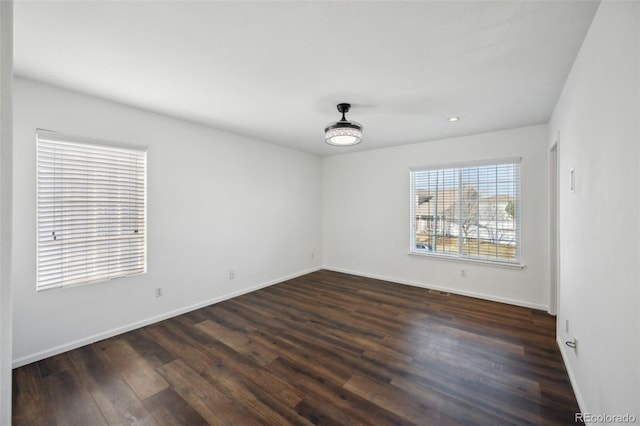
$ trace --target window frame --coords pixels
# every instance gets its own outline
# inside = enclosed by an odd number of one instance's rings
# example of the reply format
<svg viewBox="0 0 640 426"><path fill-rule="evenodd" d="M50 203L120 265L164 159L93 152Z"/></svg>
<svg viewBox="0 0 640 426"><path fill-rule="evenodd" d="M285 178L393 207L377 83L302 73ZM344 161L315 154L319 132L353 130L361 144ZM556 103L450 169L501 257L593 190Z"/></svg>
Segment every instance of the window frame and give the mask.
<svg viewBox="0 0 640 426"><path fill-rule="evenodd" d="M35 135L36 149L36 275L35 289L38 292L80 286L140 275L147 273L148 267L148 221L147 217L148 199L148 166L147 157L148 151L146 146L108 142L101 140L70 135L43 129L36 129ZM110 163L105 159L104 166L134 174L142 178L142 183L129 188L129 191L141 191L142 207L138 207L133 210L138 218L143 218L135 222L133 232L136 236L131 244L138 247L135 252L140 260L134 261L136 266L132 268L120 267L113 271L92 275L84 279L70 279L66 276L69 272L60 272L61 278L53 283L49 284L41 277L44 250L42 246L46 243L41 242L41 235L44 224L43 213L45 209L40 187L45 187L43 171L47 169L51 172L52 167L41 167L42 160L53 155L41 153L41 144L52 146L57 144L61 146L66 145L62 150L82 152L86 149L88 161L81 166L89 167L86 163L97 160L88 152L103 150ZM100 256L93 259L96 264L102 261L110 261L118 263L129 262L137 256L132 257L120 254L114 255L103 249L94 249ZM113 157L130 155L135 158L136 169L129 167L115 166L116 162ZM127 202L131 203L132 198L110 201L106 209L115 209L132 211L131 207L126 205ZM113 179L102 177L96 179L96 185L102 182L107 184L111 188L117 188L116 191L123 192L123 184L113 184ZM131 224L129 217L126 213L112 213L108 216L112 221L116 216L126 223ZM98 201L87 197L81 199L89 205L93 204L94 211L93 215L95 219ZM71 262L63 250L70 250L60 247L61 254L57 260L61 265L65 262ZM98 232L99 225L86 226L90 222L85 216L83 226L90 232ZM65 181L58 182L54 180L47 188L63 187ZM87 237L76 239L82 240L84 245L82 253L91 253L87 248ZM64 165L63 159L53 167L70 168L68 164ZM94 237L97 245L104 244L105 238ZM97 174L101 174L97 166L88 171ZM89 261L85 261L83 268L90 270ZM109 232L113 232L114 226L111 222L108 226ZM122 246L116 246L116 252L122 251ZM114 192L107 192L107 198L114 195ZM106 234L112 237L125 234ZM64 207L60 207L61 211L69 211ZM93 186L93 191L102 191ZM66 267L60 265L61 271ZM65 225L72 228L72 224Z"/></svg>
<svg viewBox="0 0 640 426"><path fill-rule="evenodd" d="M409 256L423 257L451 261L473 263L513 269L522 269L527 266L522 263L522 230L521 206L522 200L522 157L517 157L504 158L428 165L426 166L410 167L409 172L410 187L409 202L410 206L409 227ZM420 242L416 241L417 228L416 219L416 185L415 172L440 171L450 169L460 169L488 166L511 164L517 165L517 187L515 197L515 237L516 257L512 260L464 254L459 246L457 253L447 253L418 250L415 246ZM462 180L458 182L457 190L460 191L463 184Z"/></svg>

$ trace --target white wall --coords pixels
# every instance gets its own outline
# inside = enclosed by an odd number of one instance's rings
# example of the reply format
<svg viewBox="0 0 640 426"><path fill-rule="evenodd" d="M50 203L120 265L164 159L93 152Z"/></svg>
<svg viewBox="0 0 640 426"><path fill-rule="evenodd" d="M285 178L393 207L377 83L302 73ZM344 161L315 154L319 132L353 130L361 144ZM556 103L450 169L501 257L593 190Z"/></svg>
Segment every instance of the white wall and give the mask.
<svg viewBox="0 0 640 426"><path fill-rule="evenodd" d="M13 257L14 367L152 321L318 268L321 250L322 217L321 160L316 156L218 131L212 129L23 79L16 79L14 91L14 226ZM103 140L148 146L148 274L84 286L40 292L35 291L36 252L35 133L36 127ZM154 295L156 287L163 287L165 296L158 298ZM229 269L236 270L236 279L229 280Z"/></svg>
<svg viewBox="0 0 640 426"><path fill-rule="evenodd" d="M416 285L544 309L548 307L549 289L547 249L547 126L542 125L524 128L327 157L323 159L324 223L324 263L326 268ZM527 268L516 270L465 262L409 256L409 167L522 156L521 171L522 261ZM467 277L460 277L460 269L465 269Z"/></svg>
<svg viewBox="0 0 640 426"><path fill-rule="evenodd" d="M11 171L12 167L12 104L13 56L12 52L13 40L13 2L3 0L0 4L0 425L7 425L11 423L12 359L12 309L11 286L11 227L12 211L11 207L12 195Z"/></svg>
<svg viewBox="0 0 640 426"><path fill-rule="evenodd" d="M559 158L560 268L558 316L558 339L582 410L595 414L617 414L632 413L640 420L640 320L638 314L640 310L640 237L640 176L639 172L640 116L640 4L635 2L602 1L552 116L549 129L551 142L559 134L558 154ZM569 171L572 166L576 172L576 192L572 195L569 190ZM574 337L578 339L577 354L562 343ZM565 322L569 319L569 334L565 330Z"/></svg>

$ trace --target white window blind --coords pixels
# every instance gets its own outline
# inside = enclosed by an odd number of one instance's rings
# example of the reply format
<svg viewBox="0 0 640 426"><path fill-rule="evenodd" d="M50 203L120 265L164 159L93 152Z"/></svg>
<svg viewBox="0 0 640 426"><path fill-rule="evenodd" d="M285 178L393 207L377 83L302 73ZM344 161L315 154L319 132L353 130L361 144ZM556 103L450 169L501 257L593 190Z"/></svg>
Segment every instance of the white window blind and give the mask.
<svg viewBox="0 0 640 426"><path fill-rule="evenodd" d="M509 263L520 263L520 159L510 159L478 164L440 168L415 169L411 171L411 233L410 252L424 254L485 260Z"/></svg>
<svg viewBox="0 0 640 426"><path fill-rule="evenodd" d="M41 290L109 279L146 272L146 150L140 150L83 142L77 138L66 136L51 131L37 130L37 289Z"/></svg>

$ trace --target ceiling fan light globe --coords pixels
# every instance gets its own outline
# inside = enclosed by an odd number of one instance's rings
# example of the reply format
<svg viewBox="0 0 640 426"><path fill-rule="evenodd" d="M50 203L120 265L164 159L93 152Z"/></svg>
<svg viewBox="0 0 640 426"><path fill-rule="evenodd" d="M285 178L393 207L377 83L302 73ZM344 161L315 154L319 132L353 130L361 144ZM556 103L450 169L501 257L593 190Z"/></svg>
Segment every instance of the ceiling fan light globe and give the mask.
<svg viewBox="0 0 640 426"><path fill-rule="evenodd" d="M325 129L325 137L326 143L336 146L350 146L358 144L362 141L362 127L359 123L350 121L340 121L328 125Z"/></svg>

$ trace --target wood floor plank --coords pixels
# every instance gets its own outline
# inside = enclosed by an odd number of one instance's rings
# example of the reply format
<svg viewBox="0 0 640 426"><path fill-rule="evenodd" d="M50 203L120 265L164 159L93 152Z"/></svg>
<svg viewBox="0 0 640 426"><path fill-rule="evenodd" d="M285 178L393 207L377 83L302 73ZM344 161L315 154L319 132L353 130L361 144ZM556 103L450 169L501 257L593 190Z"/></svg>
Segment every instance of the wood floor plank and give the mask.
<svg viewBox="0 0 640 426"><path fill-rule="evenodd" d="M250 339L246 332L242 332L229 329L223 325L209 320L196 324L195 327L222 342L237 352L245 356L253 359L258 363L263 365L267 364L277 357L278 354L260 343Z"/></svg>
<svg viewBox="0 0 640 426"><path fill-rule="evenodd" d="M171 388L168 388L151 396L144 401L145 406L148 408L160 426L182 426L186 425L195 426L200 426L209 424L205 420L196 410Z"/></svg>
<svg viewBox="0 0 640 426"><path fill-rule="evenodd" d="M125 382L122 377L109 361L102 351L93 345L80 348L69 354L74 366L74 370L77 374L77 381L81 383L83 388L87 389L90 393L108 424L132 424L148 426L157 426L154 418L134 392Z"/></svg>
<svg viewBox="0 0 640 426"><path fill-rule="evenodd" d="M414 421L418 419L422 419L423 424L441 425L442 424L464 424L455 422L455 419L445 412L440 412L428 406L422 401L405 391L356 372L345 385L344 388L397 415L408 421Z"/></svg>
<svg viewBox="0 0 640 426"><path fill-rule="evenodd" d="M159 367L176 359L178 355L169 351L157 342L155 338L151 336L147 328L142 328L124 334L119 337L126 341L138 354L146 360L146 363L155 368Z"/></svg>
<svg viewBox="0 0 640 426"><path fill-rule="evenodd" d="M298 389L284 378L261 366L246 357L240 356L232 349L220 342L219 344L215 344L208 347L208 351L212 353L219 360L221 364L239 376L243 376L249 381L261 388L263 392L269 394L288 407L292 407L299 403L303 396L303 392Z"/></svg>
<svg viewBox="0 0 640 426"><path fill-rule="evenodd" d="M314 424L344 426L362 425L362 422L345 411L340 409L331 403L316 397L310 393L295 407L298 414L304 418L308 419L310 423Z"/></svg>
<svg viewBox="0 0 640 426"><path fill-rule="evenodd" d="M555 319L541 311L472 298L430 292L425 289L329 271L317 271L16 369L13 374L13 424L50 426L120 424L197 425L478 425L527 424L550 425L574 424L574 413L579 410L555 339Z"/></svg>
<svg viewBox="0 0 640 426"><path fill-rule="evenodd" d="M259 421L238 404L234 402L216 387L182 361L178 359L160 368L159 371L177 393L201 416L210 424L227 424L260 425Z"/></svg>
<svg viewBox="0 0 640 426"><path fill-rule="evenodd" d="M81 426L92 425L99 426L108 424L99 407L89 392L81 386L76 379L76 374L71 371L61 371L47 376L43 380L50 401L51 413L51 417L57 425Z"/></svg>
<svg viewBox="0 0 640 426"><path fill-rule="evenodd" d="M246 410L250 412L260 424L277 425L289 424L302 425L311 425L305 419L297 416L293 410L285 406L258 387L252 386L252 382L243 378L243 376L235 374L222 365L215 365L205 373L205 377L215 386L228 396L232 400L236 401L244 406Z"/></svg>
<svg viewBox="0 0 640 426"><path fill-rule="evenodd" d="M105 340L99 343L99 348L121 375L125 381L141 400L153 395L165 389L170 385L156 372L152 364L139 354L128 344L126 340L119 338Z"/></svg>
<svg viewBox="0 0 640 426"><path fill-rule="evenodd" d="M69 353L67 352L50 357L37 362L38 368L40 372L41 377L46 377L53 374L65 371L69 371L73 369L71 361L69 358Z"/></svg>
<svg viewBox="0 0 640 426"><path fill-rule="evenodd" d="M341 386L351 376L351 371L340 364L339 361L333 358L326 357L322 358L324 362L320 362L317 354L309 343L301 341L290 336L276 336L271 342L280 349L281 357L285 357L299 363L307 365L309 369L322 376L328 381ZM265 342L257 335L253 333L252 338L263 342L268 346L269 342Z"/></svg>
<svg viewBox="0 0 640 426"><path fill-rule="evenodd" d="M454 422L467 425L475 424L482 425L512 424L514 423L498 418L491 412L470 403L464 399L456 398L441 392L433 387L427 386L423 386L422 383L405 377L393 378L391 384L416 397L422 404L430 406L434 412L440 413L444 413L453 418ZM446 421L446 419L439 418L437 423ZM429 420L436 420L436 416L432 415Z"/></svg>
<svg viewBox="0 0 640 426"><path fill-rule="evenodd" d="M168 350L180 355L176 361L180 360L187 364L190 368L194 369L199 373L206 371L211 365L219 361L214 358L206 351L206 347L199 347L191 342L184 336L172 325L165 321L159 325L155 325L149 328L149 333L163 346Z"/></svg>
<svg viewBox="0 0 640 426"><path fill-rule="evenodd" d="M285 358L278 358L268 366L272 371L289 380L306 394L329 403L365 424L371 424L375 422L382 425L412 425L417 423L410 422L378 405L344 388L327 381L309 369L307 365L302 365Z"/></svg>
<svg viewBox="0 0 640 426"><path fill-rule="evenodd" d="M352 374L356 370L364 372L382 381L390 382L390 376L380 369L378 365L372 363L360 354L354 354L349 351L344 351L341 344L333 347L327 346L322 342L320 338L312 339L309 335L292 330L282 335L290 341L293 340L304 347L309 357L314 357L322 365L328 365L336 374L341 372L342 376L336 381L343 384Z"/></svg>
<svg viewBox="0 0 640 426"><path fill-rule="evenodd" d="M51 409L45 387L40 375L37 363L33 363L15 370L13 381L13 391L12 410L14 414L12 424L15 426L47 426L56 424L49 414Z"/></svg>

